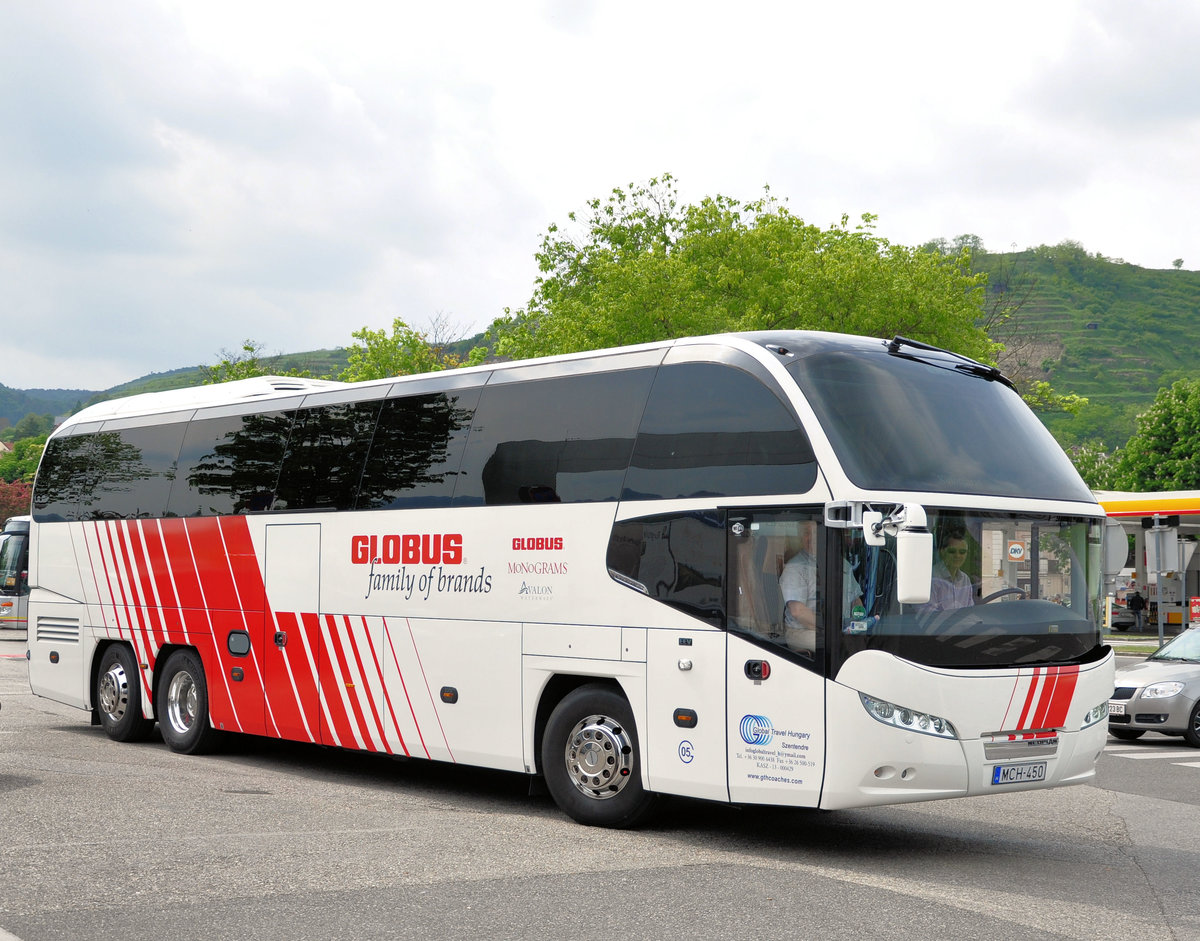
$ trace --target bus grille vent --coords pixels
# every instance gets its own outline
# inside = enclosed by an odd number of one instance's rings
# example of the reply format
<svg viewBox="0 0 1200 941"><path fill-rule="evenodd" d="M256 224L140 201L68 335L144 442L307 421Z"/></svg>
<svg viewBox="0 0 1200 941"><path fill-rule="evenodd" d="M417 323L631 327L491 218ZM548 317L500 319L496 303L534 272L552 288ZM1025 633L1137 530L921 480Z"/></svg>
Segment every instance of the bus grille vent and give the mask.
<svg viewBox="0 0 1200 941"><path fill-rule="evenodd" d="M54 617L39 617L36 626L36 638L38 642L79 643L80 628L78 619Z"/></svg>

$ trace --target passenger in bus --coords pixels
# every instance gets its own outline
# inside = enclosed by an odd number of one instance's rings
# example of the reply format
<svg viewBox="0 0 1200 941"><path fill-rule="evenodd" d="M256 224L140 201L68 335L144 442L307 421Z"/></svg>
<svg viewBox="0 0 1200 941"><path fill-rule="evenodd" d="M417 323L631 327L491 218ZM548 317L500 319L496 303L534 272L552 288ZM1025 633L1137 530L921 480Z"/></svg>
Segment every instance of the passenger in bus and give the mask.
<svg viewBox="0 0 1200 941"><path fill-rule="evenodd" d="M941 611L966 607L974 605L974 584L962 568L969 552L964 530L951 529L942 533L939 539L938 560L934 563L929 603L920 608L924 611Z"/></svg>
<svg viewBox="0 0 1200 941"><path fill-rule="evenodd" d="M816 523L811 520L800 523L801 548L786 564L781 572L779 582L784 601L784 639L787 646L800 652L815 653L817 624L818 568L814 554ZM846 562L843 569L843 612L848 613L857 606L862 606L861 589Z"/></svg>

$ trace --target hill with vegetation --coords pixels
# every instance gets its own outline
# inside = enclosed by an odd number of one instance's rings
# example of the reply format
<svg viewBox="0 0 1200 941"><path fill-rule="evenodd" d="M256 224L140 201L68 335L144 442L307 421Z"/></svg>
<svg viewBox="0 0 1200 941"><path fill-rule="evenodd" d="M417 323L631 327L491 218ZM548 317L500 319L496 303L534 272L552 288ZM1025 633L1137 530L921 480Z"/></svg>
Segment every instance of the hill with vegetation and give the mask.
<svg viewBox="0 0 1200 941"><path fill-rule="evenodd" d="M47 415L54 417L66 415L76 411L96 393L89 390L44 389L31 389L25 390L10 388L0 383L0 429L15 425L28 414Z"/></svg>
<svg viewBox="0 0 1200 941"><path fill-rule="evenodd" d="M64 416L101 401L138 394L164 391L203 384L208 377L208 368L203 365L150 374L106 390L25 390L11 389L0 384L0 428L15 424L28 414ZM336 377L348 364L348 351L343 348L263 356L262 361L270 370L289 373L303 371L314 377Z"/></svg>
<svg viewBox="0 0 1200 941"><path fill-rule="evenodd" d="M1075 242L1008 253L991 253L977 246L973 258L974 269L988 273L989 285L986 305L991 333L1010 347L1002 366L1009 374L1020 372L1028 380L1047 380L1057 392L1083 395L1089 402L1078 414L1044 413L1041 417L1064 445L1101 441L1109 448L1123 445L1135 427L1136 416L1152 402L1157 391L1178 379L1196 375L1195 356L1200 347L1200 271L1147 269L1089 252ZM207 367L197 366L148 375L108 390L18 390L0 386L0 427L15 423L29 413L65 415L84 405L111 398L198 385L208 377ZM348 349L339 348L260 357L271 372L304 371L315 377L337 377L348 364ZM482 335L447 345L452 352L464 352L485 341Z"/></svg>
<svg viewBox="0 0 1200 941"><path fill-rule="evenodd" d="M1028 376L1050 382L1056 391L1084 396L1090 402L1078 415L1042 414L1042 419L1065 445L1100 440L1110 447L1122 445L1134 429L1136 416L1149 405L1160 388L1197 374L1196 355L1200 348L1200 271L1147 269L1087 252L1074 242L1011 253L976 252L975 267L989 274L989 306L1006 301L1018 308L1009 322L993 332L1009 343ZM1002 364L1012 372L1014 363Z"/></svg>

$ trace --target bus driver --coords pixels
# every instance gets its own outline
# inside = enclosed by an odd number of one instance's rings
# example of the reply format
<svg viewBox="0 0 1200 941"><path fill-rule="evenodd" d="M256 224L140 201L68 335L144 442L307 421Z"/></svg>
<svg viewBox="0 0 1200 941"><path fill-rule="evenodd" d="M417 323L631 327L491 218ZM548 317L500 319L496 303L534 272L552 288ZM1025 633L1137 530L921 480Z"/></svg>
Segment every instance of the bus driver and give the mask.
<svg viewBox="0 0 1200 941"><path fill-rule="evenodd" d="M968 575L962 569L968 553L965 531L953 529L945 532L939 539L938 560L934 565L929 603L921 609L927 611L940 611L972 606L974 602L974 587Z"/></svg>

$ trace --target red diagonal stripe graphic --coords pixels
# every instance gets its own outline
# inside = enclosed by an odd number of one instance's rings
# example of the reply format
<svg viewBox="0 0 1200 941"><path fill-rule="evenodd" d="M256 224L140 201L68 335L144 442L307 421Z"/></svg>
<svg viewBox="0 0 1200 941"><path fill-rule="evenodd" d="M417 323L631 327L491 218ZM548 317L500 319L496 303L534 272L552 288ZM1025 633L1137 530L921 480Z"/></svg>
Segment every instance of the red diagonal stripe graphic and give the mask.
<svg viewBox="0 0 1200 941"><path fill-rule="evenodd" d="M363 688L359 697L360 701L365 698L370 710L382 749L390 753L391 749L388 745L383 723L377 707L372 680L376 681L382 688L383 678L375 662L373 675L368 673L353 626L349 617L344 616L343 621ZM369 628L364 617L362 623L367 642L371 647Z"/></svg>
<svg viewBox="0 0 1200 941"><path fill-rule="evenodd" d="M336 619L333 615L326 615L325 622L331 647L332 658L335 662L335 674L338 684L337 692L339 701L349 701L349 709L346 716L348 722L353 724L354 736L364 750L377 750L361 705L358 689L350 670L347 655Z"/></svg>
<svg viewBox="0 0 1200 941"><path fill-rule="evenodd" d="M335 636L330 629L329 617L322 618L318 615L312 615L321 624L317 636L322 656L318 660L318 684L320 700L327 726L323 725L323 739L326 732L332 735L336 744L346 747L352 747L352 743L359 740L354 729L354 720L347 710L342 693L344 689Z"/></svg>
<svg viewBox="0 0 1200 941"><path fill-rule="evenodd" d="M374 668L378 677L392 727L395 731L401 749L407 757L410 753L399 725L390 693L389 685L386 680L384 668L380 661L372 639L367 619L363 616L362 624L369 647ZM386 633L386 624L381 622L382 629ZM383 739L386 741L386 734Z"/></svg>
<svg viewBox="0 0 1200 941"><path fill-rule="evenodd" d="M1042 675L1042 668L1034 668L1033 673L1030 679L1030 683L1018 722L1016 726L1018 730L1031 727L1026 724L1030 714L1031 708L1033 704L1035 696L1039 689L1039 680Z"/></svg>

